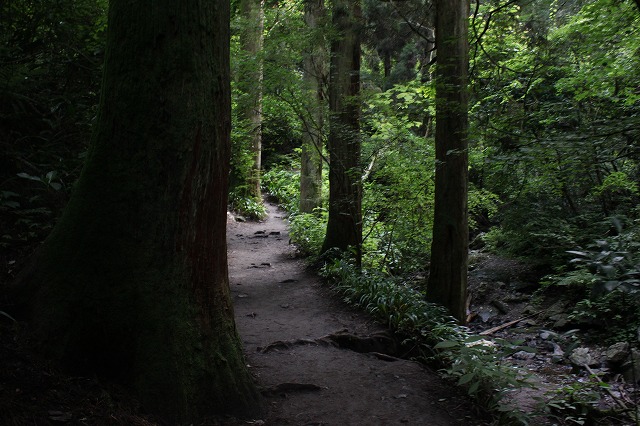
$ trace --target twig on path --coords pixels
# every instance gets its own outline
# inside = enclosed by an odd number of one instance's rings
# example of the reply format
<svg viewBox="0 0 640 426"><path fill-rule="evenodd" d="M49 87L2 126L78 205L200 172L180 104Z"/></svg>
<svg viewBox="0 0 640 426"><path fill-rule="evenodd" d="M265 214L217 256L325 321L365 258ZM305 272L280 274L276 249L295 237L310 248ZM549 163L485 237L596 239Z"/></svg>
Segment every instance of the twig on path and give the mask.
<svg viewBox="0 0 640 426"><path fill-rule="evenodd" d="M401 358L398 358L393 356L378 352L369 352L369 354L374 356L379 359L384 361L393 362L401 360Z"/></svg>

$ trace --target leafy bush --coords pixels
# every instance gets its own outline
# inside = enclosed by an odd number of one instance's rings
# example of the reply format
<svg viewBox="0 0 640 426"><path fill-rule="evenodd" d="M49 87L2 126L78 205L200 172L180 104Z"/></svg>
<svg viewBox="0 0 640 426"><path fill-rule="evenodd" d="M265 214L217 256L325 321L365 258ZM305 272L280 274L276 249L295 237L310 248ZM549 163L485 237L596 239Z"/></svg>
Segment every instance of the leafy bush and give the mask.
<svg viewBox="0 0 640 426"><path fill-rule="evenodd" d="M623 232L620 221L614 219L613 223L616 228L617 235L598 240L585 249L568 251L576 257L570 262L575 266L574 270L548 277L546 286L556 286L569 287L573 296L577 302L572 313L571 318L592 324L600 328L600 332L606 334L607 342L625 341L633 339L640 324L640 244L637 228Z"/></svg>
<svg viewBox="0 0 640 426"><path fill-rule="evenodd" d="M0 198L0 260L7 256L13 259L17 252L28 252L48 234L65 202L73 183L79 175L90 138L91 126L96 114L99 97L107 15L107 2L102 0L92 1L77 0L38 1L16 0L0 3L0 183L1 187Z"/></svg>
<svg viewBox="0 0 640 426"><path fill-rule="evenodd" d="M232 190L229 195L229 204L231 209L251 219L258 220L263 220L266 216L266 209L261 200L254 199L253 197L246 196L244 191L237 192Z"/></svg>
<svg viewBox="0 0 640 426"><path fill-rule="evenodd" d="M275 165L268 171L263 174L261 182L262 186L266 193L275 198L280 205L286 210L291 213L297 212L299 207L299 185L300 179L299 170L296 166L295 161L289 158L288 161Z"/></svg>
<svg viewBox="0 0 640 426"><path fill-rule="evenodd" d="M290 215L289 219L290 223L290 235L291 241L298 245L300 250L303 254L312 256L320 254L325 234L328 212L324 209L316 209L314 214L299 213Z"/></svg>

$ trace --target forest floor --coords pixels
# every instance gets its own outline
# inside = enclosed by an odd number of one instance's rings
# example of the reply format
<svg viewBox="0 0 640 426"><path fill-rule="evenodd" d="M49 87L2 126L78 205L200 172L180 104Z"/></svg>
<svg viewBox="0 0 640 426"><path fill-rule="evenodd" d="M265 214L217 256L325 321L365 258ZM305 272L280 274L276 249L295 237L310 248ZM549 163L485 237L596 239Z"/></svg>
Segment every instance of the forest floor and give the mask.
<svg viewBox="0 0 640 426"><path fill-rule="evenodd" d="M254 424L279 425L451 425L476 425L485 424L479 412L464 393L430 369L415 362L393 357L394 343L385 329L363 314L346 305L311 271L307 269L304 259L296 258L296 248L290 244L284 214L273 205L268 204L269 216L264 222L230 222L228 228L230 279L237 325L246 353L250 369L262 390L267 408L265 419L255 419Z"/></svg>
<svg viewBox="0 0 640 426"><path fill-rule="evenodd" d="M274 425L458 425L471 426L488 424L486 413L471 402L463 390L424 365L398 358L393 337L385 328L342 301L297 254L296 247L290 244L285 213L268 203L269 216L262 222L238 222L230 216L228 227L230 282L238 331L244 347L249 368L264 396L264 416L254 419L209 419L201 426ZM628 417L612 416L610 410L621 404L633 410L640 398L638 388L629 385L606 359L607 347L585 338L588 327L578 330L568 317L571 307L561 296L543 298L536 295L540 278L548 272L531 264L481 252L471 252L469 286L472 297L470 331L483 334L488 341L518 340L532 351L519 351L504 357L502 362L529 376L535 387L526 387L511 395L511 409L526 415L531 424L581 424L588 419L597 421L588 424L626 425L637 424ZM0 314L0 425L164 425L148 414L126 391L93 378L68 376L32 352L23 327ZM571 362L571 355L578 346L590 356L588 368Z"/></svg>

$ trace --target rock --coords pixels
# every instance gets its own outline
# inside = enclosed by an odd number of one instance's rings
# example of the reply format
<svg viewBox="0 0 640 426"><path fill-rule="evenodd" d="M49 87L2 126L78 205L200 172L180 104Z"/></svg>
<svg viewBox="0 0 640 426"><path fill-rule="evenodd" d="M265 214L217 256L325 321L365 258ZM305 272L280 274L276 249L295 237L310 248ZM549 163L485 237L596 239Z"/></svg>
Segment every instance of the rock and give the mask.
<svg viewBox="0 0 640 426"><path fill-rule="evenodd" d="M623 376L627 382L632 383L636 383L640 382L640 351L632 348L631 354L623 364L621 368Z"/></svg>
<svg viewBox="0 0 640 426"><path fill-rule="evenodd" d="M593 356L588 348L583 347L579 347L574 349L569 356L569 361L576 367L593 366L598 364L598 360Z"/></svg>
<svg viewBox="0 0 640 426"><path fill-rule="evenodd" d="M509 306L505 303L499 300L492 300L491 303L494 306L503 314L507 314L510 310Z"/></svg>
<svg viewBox="0 0 640 426"><path fill-rule="evenodd" d="M512 356L514 359L523 360L530 360L534 358L535 358L536 354L534 353L529 352L525 351L519 351L514 353Z"/></svg>
<svg viewBox="0 0 640 426"><path fill-rule="evenodd" d="M552 356L557 357L564 357L564 352L560 346L554 342L550 342L553 351Z"/></svg>
<svg viewBox="0 0 640 426"><path fill-rule="evenodd" d="M485 323L496 316L496 313L490 308L484 307L480 307L480 308L477 313L480 318Z"/></svg>
<svg viewBox="0 0 640 426"><path fill-rule="evenodd" d="M546 309L546 313L549 318L552 319L552 317L564 313L566 309L565 302L563 301L558 301Z"/></svg>
<svg viewBox="0 0 640 426"><path fill-rule="evenodd" d="M606 351L606 361L613 364L619 364L625 360L629 355L629 344L626 342L619 342L610 346Z"/></svg>
<svg viewBox="0 0 640 426"><path fill-rule="evenodd" d="M557 314L550 317L548 318L555 321L552 327L554 329L560 330L565 329L570 325L570 323L568 315L564 314Z"/></svg>
<svg viewBox="0 0 640 426"><path fill-rule="evenodd" d="M513 290L520 292L531 292L531 290L537 289L540 285L535 282L530 282L516 281L511 283L511 286Z"/></svg>

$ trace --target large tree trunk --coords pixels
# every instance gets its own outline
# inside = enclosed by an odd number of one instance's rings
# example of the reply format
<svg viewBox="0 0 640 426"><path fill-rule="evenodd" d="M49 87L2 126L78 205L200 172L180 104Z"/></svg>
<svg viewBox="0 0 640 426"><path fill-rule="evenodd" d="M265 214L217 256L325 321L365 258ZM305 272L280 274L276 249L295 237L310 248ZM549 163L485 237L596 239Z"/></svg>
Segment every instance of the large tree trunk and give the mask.
<svg viewBox="0 0 640 426"><path fill-rule="evenodd" d="M324 252L332 248L346 250L350 247L355 248L357 261L361 259L362 223L361 203L362 193L360 155L360 34L361 9L359 1L337 0L333 2L333 23L337 34L331 45L329 96L330 112L330 127L328 145L330 160L329 180L330 184L328 223L322 250Z"/></svg>
<svg viewBox="0 0 640 426"><path fill-rule="evenodd" d="M17 285L30 298L33 333L42 350L71 369L115 380L133 389L144 406L171 422L192 423L211 413L249 414L256 411L258 396L247 370L236 332L229 292L225 236L230 143L229 2L214 2L158 0L150 4L125 0L111 0L102 97L92 144L83 171L64 214Z"/></svg>
<svg viewBox="0 0 640 426"><path fill-rule="evenodd" d="M261 57L264 39L264 0L241 0L240 5L241 12L244 19L244 27L240 35L241 49L245 56L239 67L238 86L242 94L238 102L238 117L248 136L249 147L252 153L253 163L246 182L240 184L247 184L247 195L260 200L262 141L262 116L263 94L263 61Z"/></svg>
<svg viewBox="0 0 640 426"><path fill-rule="evenodd" d="M468 99L467 90L468 44L467 40L469 9L469 0L437 0L436 39L437 55L436 78L436 159L435 204L433 235L431 254L430 274L427 289L427 299L445 306L453 316L463 324L466 320L468 245L467 194L468 176Z"/></svg>
<svg viewBox="0 0 640 426"><path fill-rule="evenodd" d="M313 45L308 46L308 50L305 54L303 76L306 91L310 94L310 100L302 118L303 122L300 183L300 212L311 213L316 208L321 207L322 201L323 133L324 117L323 111L324 95L323 86L325 70L325 53L324 40L312 37ZM324 0L305 0L305 21L309 30L315 37L318 27L318 22L324 14Z"/></svg>

